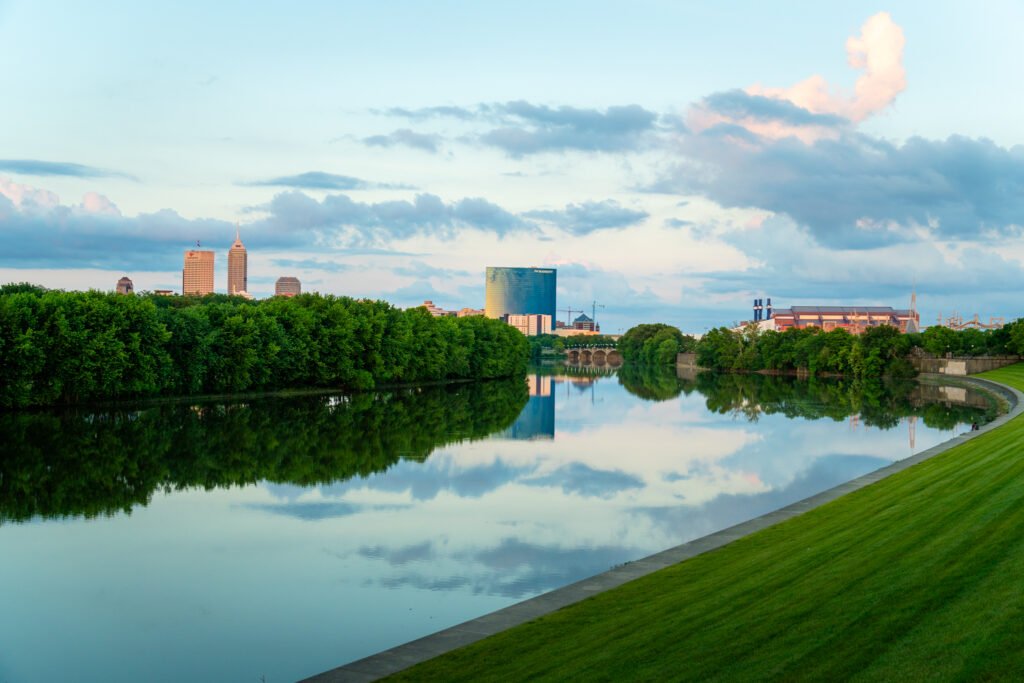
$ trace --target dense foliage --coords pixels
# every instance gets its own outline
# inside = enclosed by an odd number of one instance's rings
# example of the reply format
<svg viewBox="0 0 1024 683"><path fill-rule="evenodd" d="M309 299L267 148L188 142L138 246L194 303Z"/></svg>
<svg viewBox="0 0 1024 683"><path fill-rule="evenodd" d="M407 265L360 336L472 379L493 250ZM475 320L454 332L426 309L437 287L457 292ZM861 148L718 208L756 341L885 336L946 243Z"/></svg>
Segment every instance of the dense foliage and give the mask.
<svg viewBox="0 0 1024 683"><path fill-rule="evenodd" d="M907 377L916 374L906 357L915 349L924 354L966 356L1017 354L1024 352L1024 321L1018 321L998 330L981 331L971 329L956 331L942 327L933 327L920 334L901 334L894 326L869 327L863 334L853 335L841 328L826 332L818 328L792 329L783 332L758 330L754 325L739 332L722 327L711 330L696 343L697 363L702 367L718 370L751 371L802 371L812 374L833 374L859 378L890 376Z"/></svg>
<svg viewBox="0 0 1024 683"><path fill-rule="evenodd" d="M528 359L529 345L521 333L502 322L478 316L433 318L424 308L401 310L383 302L311 294L254 301L220 295L201 297L124 296L106 293L50 291L26 285L0 286L0 407L17 407L160 395L188 395L304 387L368 389L381 384L419 382L458 378L486 379L523 374Z"/></svg>
<svg viewBox="0 0 1024 683"><path fill-rule="evenodd" d="M674 364L678 353L692 352L697 344L693 337L682 334L680 330L670 325L656 323L654 324L640 324L627 331L618 341L618 349L626 362L650 365L661 365Z"/></svg>
<svg viewBox="0 0 1024 683"><path fill-rule="evenodd" d="M242 486L261 480L302 485L334 482L386 470L401 459L424 460L438 445L481 438L510 426L527 403L527 386L521 378L339 396L268 397L235 404L167 402L139 410L84 411L75 409L0 413L0 430L6 441L4 457L0 458L0 521L24 521L36 516L50 517L111 514L148 502L155 491Z"/></svg>

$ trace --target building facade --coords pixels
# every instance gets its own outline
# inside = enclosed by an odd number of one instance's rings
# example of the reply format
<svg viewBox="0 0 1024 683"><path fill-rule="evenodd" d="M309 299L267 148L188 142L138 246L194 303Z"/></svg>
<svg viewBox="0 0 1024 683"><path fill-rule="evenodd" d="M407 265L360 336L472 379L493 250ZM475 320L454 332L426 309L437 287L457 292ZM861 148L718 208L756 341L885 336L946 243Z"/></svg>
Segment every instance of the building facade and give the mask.
<svg viewBox="0 0 1024 683"><path fill-rule="evenodd" d="M284 276L278 278L275 284L275 296L296 296L301 294L301 284L298 278L290 276Z"/></svg>
<svg viewBox="0 0 1024 683"><path fill-rule="evenodd" d="M584 313L582 313L572 322L572 329L579 331L588 331L595 332L599 331L595 321Z"/></svg>
<svg viewBox="0 0 1024 683"><path fill-rule="evenodd" d="M196 295L201 296L213 293L214 289L214 252L206 250L187 250L184 254L184 262L182 280L182 295Z"/></svg>
<svg viewBox="0 0 1024 683"><path fill-rule="evenodd" d="M884 325L895 327L903 333L911 333L920 331L919 313L915 310L876 306L855 307L845 306L796 306L789 308L778 308L773 310L769 319L772 329L779 331L817 327L827 332L840 327L854 334L860 334L869 328Z"/></svg>
<svg viewBox="0 0 1024 683"><path fill-rule="evenodd" d="M535 336L541 334L551 334L552 330L552 323L551 316L538 314L510 314L507 319L508 324L519 330L526 336Z"/></svg>
<svg viewBox="0 0 1024 683"><path fill-rule="evenodd" d="M131 279L125 276L118 280L115 291L119 294L132 294L134 291L133 283Z"/></svg>
<svg viewBox="0 0 1024 683"><path fill-rule="evenodd" d="M556 268L487 267L485 275L485 316L492 318L502 318L509 315L545 315L554 321L556 313Z"/></svg>
<svg viewBox="0 0 1024 683"><path fill-rule="evenodd" d="M248 292L247 287L247 252L241 240L237 226L236 227L236 238L228 253L228 269L227 292L230 295L237 295Z"/></svg>

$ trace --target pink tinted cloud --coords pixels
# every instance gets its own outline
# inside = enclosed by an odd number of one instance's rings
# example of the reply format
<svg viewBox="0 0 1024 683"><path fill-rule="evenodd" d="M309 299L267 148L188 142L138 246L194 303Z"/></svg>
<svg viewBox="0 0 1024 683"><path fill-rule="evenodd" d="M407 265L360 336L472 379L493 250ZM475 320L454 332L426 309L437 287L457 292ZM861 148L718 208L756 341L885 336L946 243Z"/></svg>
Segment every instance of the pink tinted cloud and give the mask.
<svg viewBox="0 0 1024 683"><path fill-rule="evenodd" d="M857 80L852 94L834 88L820 75L814 75L791 86L783 88L754 85L745 89L746 94L787 101L811 113L837 116L856 123L888 107L906 87L906 77L903 62L905 39L903 31L886 11L871 16L863 25L859 35L850 37L846 43L848 63L853 68L862 72ZM774 140L791 137L808 144L820 139L839 137L838 127L805 122L801 123L753 115L741 116L719 112L701 103L691 108L687 115L687 123L692 130L699 132L720 124L737 125L763 139ZM737 138L736 143L745 144Z"/></svg>
<svg viewBox="0 0 1024 683"><path fill-rule="evenodd" d="M0 177L0 194L10 200L13 205L22 211L41 210L49 210L60 205L59 197L54 193L47 190L39 189L16 183L7 178Z"/></svg>
<svg viewBox="0 0 1024 683"><path fill-rule="evenodd" d="M88 192L83 197L81 205L76 208L85 213L112 216L122 216L121 212L117 206L106 197L95 192Z"/></svg>
<svg viewBox="0 0 1024 683"><path fill-rule="evenodd" d="M857 80L853 96L832 89L822 76L814 75L788 88L769 88L757 85L747 88L747 93L787 100L813 113L836 114L855 122L859 122L889 106L906 87L906 78L903 60L905 38L902 28L895 23L887 12L881 12L869 18L862 27L860 35L850 37L846 44L848 62L851 67L863 72Z"/></svg>

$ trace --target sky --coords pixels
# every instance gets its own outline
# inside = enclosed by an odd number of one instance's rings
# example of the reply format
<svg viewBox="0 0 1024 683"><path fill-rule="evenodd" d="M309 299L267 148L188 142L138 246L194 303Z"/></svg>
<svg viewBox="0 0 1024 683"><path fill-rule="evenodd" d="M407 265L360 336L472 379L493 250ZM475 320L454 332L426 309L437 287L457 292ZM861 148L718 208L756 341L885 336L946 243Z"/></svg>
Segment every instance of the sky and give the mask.
<svg viewBox="0 0 1024 683"><path fill-rule="evenodd" d="M616 333L643 322L666 322L692 333L750 318L752 299L771 297L775 306L828 304L908 306L915 291L923 325L947 315L1020 318L1018 283L1024 281L1024 66L1017 49L1024 8L1019 2L727 2L218 2L0 1L0 282L27 281L55 288L112 290L121 275L132 277L137 290L180 289L183 252L197 242L217 252L216 290L226 291L226 256L237 226L249 253L249 292L269 296L278 276L299 276L305 290L415 306L429 298L442 308L483 307L485 266L557 267L559 319L594 310L605 332Z"/></svg>

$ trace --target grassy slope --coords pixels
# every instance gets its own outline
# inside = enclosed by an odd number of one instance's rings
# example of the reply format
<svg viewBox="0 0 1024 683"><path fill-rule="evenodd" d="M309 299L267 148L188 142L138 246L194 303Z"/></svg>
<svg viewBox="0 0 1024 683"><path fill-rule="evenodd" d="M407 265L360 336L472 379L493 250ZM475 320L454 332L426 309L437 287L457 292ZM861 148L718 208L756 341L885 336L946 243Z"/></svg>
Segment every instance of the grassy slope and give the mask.
<svg viewBox="0 0 1024 683"><path fill-rule="evenodd" d="M725 680L771 678L828 680L852 678L866 680L1024 678L1024 416L957 448L797 518L478 643L403 672L399 679L432 680L696 679ZM1024 389L1024 363L982 375Z"/></svg>

